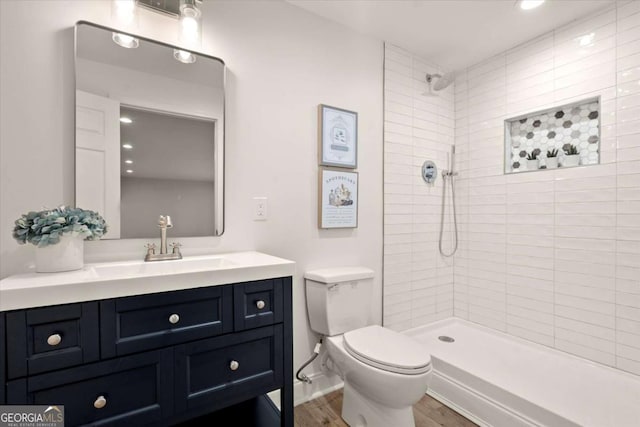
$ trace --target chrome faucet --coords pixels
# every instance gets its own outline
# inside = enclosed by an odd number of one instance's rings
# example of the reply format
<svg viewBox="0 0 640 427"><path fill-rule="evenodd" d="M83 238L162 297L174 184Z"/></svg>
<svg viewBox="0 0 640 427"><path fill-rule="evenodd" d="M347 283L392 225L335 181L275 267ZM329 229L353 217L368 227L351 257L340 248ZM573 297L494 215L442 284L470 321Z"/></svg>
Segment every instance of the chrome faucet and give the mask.
<svg viewBox="0 0 640 427"><path fill-rule="evenodd" d="M158 226L161 231L160 252L159 254L155 254L156 246L153 242L146 245L147 253L145 257L145 261L151 261L174 260L181 259L182 255L180 251L181 243L171 243L172 252L168 254L167 247L167 229L173 227L170 216L160 215L158 221Z"/></svg>

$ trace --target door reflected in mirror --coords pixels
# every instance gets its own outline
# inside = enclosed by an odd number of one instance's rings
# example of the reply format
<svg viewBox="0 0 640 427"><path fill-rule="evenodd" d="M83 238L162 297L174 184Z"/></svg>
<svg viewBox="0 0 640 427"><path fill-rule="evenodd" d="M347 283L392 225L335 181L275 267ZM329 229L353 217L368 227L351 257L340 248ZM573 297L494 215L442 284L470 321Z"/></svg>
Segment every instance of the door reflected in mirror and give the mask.
<svg viewBox="0 0 640 427"><path fill-rule="evenodd" d="M187 237L221 235L224 229L224 63L219 59L178 49L161 43L135 37L137 47L127 49L115 41L113 30L86 23L76 25L76 206L101 212L110 227L108 238L152 238L157 236L157 219L159 215L170 215L173 221L172 237Z"/></svg>

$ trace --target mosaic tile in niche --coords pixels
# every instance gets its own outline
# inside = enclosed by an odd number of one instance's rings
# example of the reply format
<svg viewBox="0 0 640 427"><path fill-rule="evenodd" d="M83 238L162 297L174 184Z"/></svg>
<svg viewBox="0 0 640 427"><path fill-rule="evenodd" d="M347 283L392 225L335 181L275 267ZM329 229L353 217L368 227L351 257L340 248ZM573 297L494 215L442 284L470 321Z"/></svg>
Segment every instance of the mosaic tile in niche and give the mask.
<svg viewBox="0 0 640 427"><path fill-rule="evenodd" d="M565 128L569 128L571 127L573 123L569 120L566 121L561 125Z"/></svg>
<svg viewBox="0 0 640 427"><path fill-rule="evenodd" d="M513 168L516 169L520 167L520 163L518 162L514 162L512 165Z"/></svg>
<svg viewBox="0 0 640 427"><path fill-rule="evenodd" d="M551 131L547 134L547 138L551 139L555 138L556 134L556 132L555 131Z"/></svg>
<svg viewBox="0 0 640 427"><path fill-rule="evenodd" d="M541 123L541 121L539 120L535 120L533 123L533 127L540 127Z"/></svg>
<svg viewBox="0 0 640 427"><path fill-rule="evenodd" d="M564 111L557 111L555 114L555 118L557 119L561 119L564 115Z"/></svg>
<svg viewBox="0 0 640 427"><path fill-rule="evenodd" d="M593 144L597 143L599 140L598 136L594 135L588 137L588 143Z"/></svg>
<svg viewBox="0 0 640 427"><path fill-rule="evenodd" d="M525 150L521 150L523 151L520 151L519 155L521 158L525 158L527 155L526 151Z"/></svg>
<svg viewBox="0 0 640 427"><path fill-rule="evenodd" d="M528 139L532 139L534 135L534 133L533 132L529 132L526 134L526 138Z"/></svg>

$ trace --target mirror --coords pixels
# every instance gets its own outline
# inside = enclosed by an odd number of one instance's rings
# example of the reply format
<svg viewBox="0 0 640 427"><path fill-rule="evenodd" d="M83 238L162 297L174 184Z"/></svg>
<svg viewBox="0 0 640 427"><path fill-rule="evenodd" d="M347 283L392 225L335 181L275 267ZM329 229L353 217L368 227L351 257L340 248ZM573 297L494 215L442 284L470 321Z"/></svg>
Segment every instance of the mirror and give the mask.
<svg viewBox="0 0 640 427"><path fill-rule="evenodd" d="M156 238L158 234L157 220L159 215L170 215L173 223L172 237L218 236L224 232L224 96L225 66L222 60L84 22L76 24L76 99L75 184L76 206L97 211L103 215L110 228L105 238Z"/></svg>

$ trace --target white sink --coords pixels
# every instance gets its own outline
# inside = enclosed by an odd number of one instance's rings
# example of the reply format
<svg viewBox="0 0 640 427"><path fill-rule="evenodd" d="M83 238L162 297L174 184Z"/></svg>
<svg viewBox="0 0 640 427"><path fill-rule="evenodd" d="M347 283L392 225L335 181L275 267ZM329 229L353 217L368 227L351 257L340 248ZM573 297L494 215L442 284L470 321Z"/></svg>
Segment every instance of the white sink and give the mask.
<svg viewBox="0 0 640 427"><path fill-rule="evenodd" d="M30 273L11 276L0 281L0 311L104 299L185 289L220 285L291 276L295 273L295 262L257 252L237 252L232 253L187 257L180 260L145 262L141 260L88 264L81 270L57 273Z"/></svg>
<svg viewBox="0 0 640 427"><path fill-rule="evenodd" d="M146 262L144 261L134 261L115 263L107 263L89 264L86 268L95 272L97 278L110 278L115 277L148 276L170 274L177 274L190 273L200 271L209 271L236 266L237 264L224 256L210 256L188 257L179 260Z"/></svg>

